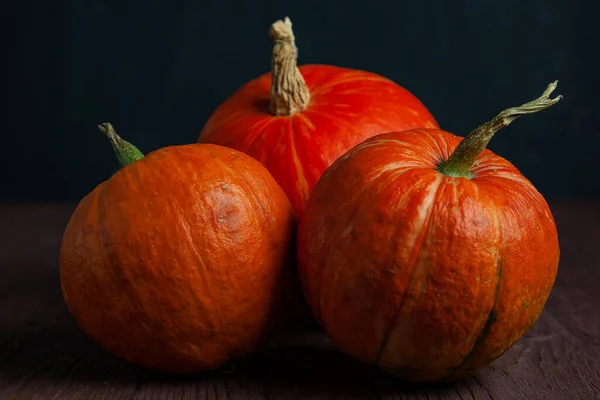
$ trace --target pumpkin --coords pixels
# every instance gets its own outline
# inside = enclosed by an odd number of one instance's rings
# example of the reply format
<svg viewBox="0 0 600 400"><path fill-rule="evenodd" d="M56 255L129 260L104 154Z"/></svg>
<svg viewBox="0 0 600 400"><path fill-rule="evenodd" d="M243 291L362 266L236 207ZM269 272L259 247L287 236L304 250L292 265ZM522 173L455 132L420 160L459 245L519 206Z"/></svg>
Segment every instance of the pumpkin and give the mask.
<svg viewBox="0 0 600 400"><path fill-rule="evenodd" d="M510 162L485 148L494 133L521 115L537 112L558 102L561 97L548 98L556 86L553 82L539 99L524 105L508 109L473 131L464 139L442 130L420 129L378 135L358 145L338 160L325 172L313 191L298 229L298 258L300 279L308 302L318 322L343 352L403 379L415 381L449 381L464 378L499 357L532 327L540 314L551 291L557 272L559 257L557 230L550 209L542 195Z"/></svg>
<svg viewBox="0 0 600 400"><path fill-rule="evenodd" d="M64 232L60 256L60 275L64 301L76 321L89 336L115 355L133 364L168 373L194 373L214 369L251 352L266 341L281 318L288 272L290 239L295 221L289 200L270 174L260 163L243 153L220 146L194 144L162 148L144 156L133 146L119 137L109 124L100 126L107 134L125 166L91 192L79 203Z"/></svg>
<svg viewBox="0 0 600 400"><path fill-rule="evenodd" d="M289 197L297 216L301 215L312 189L325 169L336 159L355 145L376 134L396 130L404 130L421 127L438 128L436 121L419 99L393 81L374 73L328 65L297 65L298 52L290 18L272 23L269 33L274 42L272 57L272 70L246 83L215 109L205 124L197 140L202 143L212 143L229 147L245 152L258 160L270 171Z"/></svg>

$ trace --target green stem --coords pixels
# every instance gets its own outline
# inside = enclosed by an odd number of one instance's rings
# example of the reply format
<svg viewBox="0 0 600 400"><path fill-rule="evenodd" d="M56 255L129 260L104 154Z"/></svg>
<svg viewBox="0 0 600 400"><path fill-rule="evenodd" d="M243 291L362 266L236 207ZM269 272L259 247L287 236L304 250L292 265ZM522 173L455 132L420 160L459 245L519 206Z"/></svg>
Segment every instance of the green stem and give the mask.
<svg viewBox="0 0 600 400"><path fill-rule="evenodd" d="M110 123L101 123L98 127L108 138L114 150L121 165L124 166L136 162L144 157L143 153L135 146L121 138L116 132Z"/></svg>
<svg viewBox="0 0 600 400"><path fill-rule="evenodd" d="M483 124L478 127L470 133L461 141L448 160L439 165L438 170L447 175L455 177L471 177L470 170L477 158L486 147L496 132L502 128L507 126L520 116L528 114L532 114L543 110L555 104L562 99L562 94L550 100L550 94L557 88L557 80L549 85L540 97L530 102L517 107L510 108L503 111L490 121Z"/></svg>

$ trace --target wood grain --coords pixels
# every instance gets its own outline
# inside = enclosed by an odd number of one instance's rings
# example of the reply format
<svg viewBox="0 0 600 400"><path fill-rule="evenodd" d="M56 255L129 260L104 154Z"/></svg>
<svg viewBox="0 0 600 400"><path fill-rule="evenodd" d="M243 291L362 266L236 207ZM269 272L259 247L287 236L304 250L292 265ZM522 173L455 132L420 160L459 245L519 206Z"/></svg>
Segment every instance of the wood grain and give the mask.
<svg viewBox="0 0 600 400"><path fill-rule="evenodd" d="M468 380L446 385L407 385L341 354L324 335L315 330L287 330L274 339L267 348L240 362L232 373L217 372L193 377L171 377L134 367L112 357L89 340L72 320L62 302L58 274L58 252L62 233L74 205L0 205L0 399L237 399L531 399L600 400L600 296L596 293L600 282L600 202L555 202L550 204L558 223L561 247L560 271L554 290L542 316L531 332L492 365Z"/></svg>

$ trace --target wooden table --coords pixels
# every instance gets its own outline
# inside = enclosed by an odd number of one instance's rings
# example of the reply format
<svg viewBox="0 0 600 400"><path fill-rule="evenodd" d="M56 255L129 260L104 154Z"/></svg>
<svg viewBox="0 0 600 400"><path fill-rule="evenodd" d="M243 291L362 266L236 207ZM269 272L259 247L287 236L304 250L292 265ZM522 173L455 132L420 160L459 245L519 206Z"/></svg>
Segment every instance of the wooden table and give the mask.
<svg viewBox="0 0 600 400"><path fill-rule="evenodd" d="M561 245L561 266L555 288L542 316L532 331L497 361L470 379L452 384L424 386L403 384L374 369L342 355L323 334L312 330L289 332L274 339L267 349L239 363L233 373L214 373L192 377L169 377L128 365L106 353L84 336L70 317L62 301L59 284L58 253L62 233L74 205L0 205L0 399L231 399L554 399L577 400L600 399L600 293L600 202L551 202L558 225Z"/></svg>

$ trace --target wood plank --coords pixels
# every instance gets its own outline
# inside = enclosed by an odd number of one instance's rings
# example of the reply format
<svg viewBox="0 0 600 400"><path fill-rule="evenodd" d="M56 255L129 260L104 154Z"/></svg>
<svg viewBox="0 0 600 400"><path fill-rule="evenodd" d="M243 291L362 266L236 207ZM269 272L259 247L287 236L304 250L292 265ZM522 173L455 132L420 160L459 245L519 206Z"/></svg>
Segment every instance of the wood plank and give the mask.
<svg viewBox="0 0 600 400"><path fill-rule="evenodd" d="M172 377L131 366L113 357L88 339L72 320L62 301L58 276L58 253L62 233L74 205L3 205L0 210L0 399L270 399L583 399L600 399L600 297L595 292L600 279L600 202L556 202L551 205L558 223L561 246L561 266L555 288L542 316L532 331L496 362L470 379L458 383L441 385L408 385L341 354L325 335L315 330L288 331L273 339L267 348L240 362L232 373L213 373L190 377Z"/></svg>

